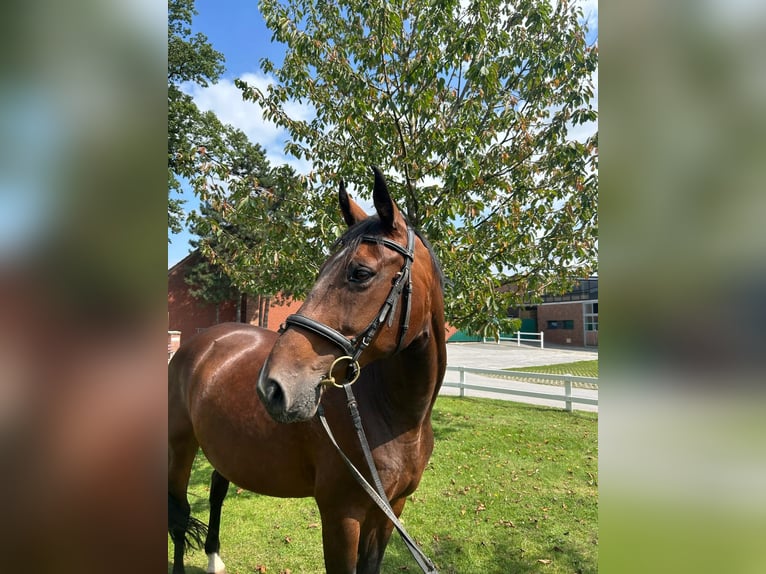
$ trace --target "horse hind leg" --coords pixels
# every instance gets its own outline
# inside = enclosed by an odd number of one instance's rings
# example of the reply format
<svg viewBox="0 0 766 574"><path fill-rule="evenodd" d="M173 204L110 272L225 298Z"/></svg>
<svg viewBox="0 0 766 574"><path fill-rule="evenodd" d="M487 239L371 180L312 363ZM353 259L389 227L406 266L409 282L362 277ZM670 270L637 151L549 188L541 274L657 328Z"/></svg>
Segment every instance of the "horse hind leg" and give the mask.
<svg viewBox="0 0 766 574"><path fill-rule="evenodd" d="M219 537L222 506L229 488L230 482L217 471L213 470L211 477L211 483L209 501L210 505L209 524L205 541L204 548L208 558L207 574L225 574L225 566L219 555L220 549L220 541Z"/></svg>
<svg viewBox="0 0 766 574"><path fill-rule="evenodd" d="M184 574L183 558L188 549L198 549L202 547L203 538L206 534L207 528L204 523L191 516L188 502L179 500L172 494L168 492L168 530L174 545L173 574Z"/></svg>
<svg viewBox="0 0 766 574"><path fill-rule="evenodd" d="M206 525L192 516L186 493L193 463L198 447L196 441L192 438L187 437L182 440L169 440L168 494L168 531L174 546L173 569L173 574L184 574L183 559L186 551L191 548L201 549L207 529Z"/></svg>

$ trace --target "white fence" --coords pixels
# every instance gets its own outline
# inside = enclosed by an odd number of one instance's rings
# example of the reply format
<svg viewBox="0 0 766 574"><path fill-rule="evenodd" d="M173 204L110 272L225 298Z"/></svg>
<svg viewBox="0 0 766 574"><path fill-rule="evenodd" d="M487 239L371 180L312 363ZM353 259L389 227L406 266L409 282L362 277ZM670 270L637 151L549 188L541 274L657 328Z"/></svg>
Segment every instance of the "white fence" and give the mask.
<svg viewBox="0 0 766 574"><path fill-rule="evenodd" d="M447 366L447 372L459 372L459 382L445 380L441 386L445 387L458 388L460 391L459 396L464 397L466 390L471 390L544 399L563 402L566 410L571 412L574 404L598 405L598 398L574 396L572 390L575 384L597 389L598 382L597 378L550 374L462 367ZM551 382L562 384L564 393L544 392L488 385L486 382L466 383L466 374L473 374L496 378L516 380L520 379L525 382L540 381L536 384L551 384Z"/></svg>
<svg viewBox="0 0 766 574"><path fill-rule="evenodd" d="M518 346L520 346L522 341L529 342L535 342L539 341L541 350L544 346L544 332L535 333L533 332L522 332L518 331L514 337L499 337L499 339L494 339L495 342L499 344L500 341L516 341ZM483 337L482 343L494 340L492 338Z"/></svg>

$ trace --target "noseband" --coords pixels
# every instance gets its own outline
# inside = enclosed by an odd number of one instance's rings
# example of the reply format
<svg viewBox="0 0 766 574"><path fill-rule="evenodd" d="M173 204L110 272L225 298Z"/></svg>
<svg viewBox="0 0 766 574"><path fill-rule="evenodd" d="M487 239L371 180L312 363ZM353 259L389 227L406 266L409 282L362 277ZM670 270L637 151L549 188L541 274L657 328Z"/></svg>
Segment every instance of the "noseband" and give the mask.
<svg viewBox="0 0 766 574"><path fill-rule="evenodd" d="M361 242L380 244L399 253L404 257L403 266L393 279L391 290L375 317L360 334L350 339L335 329L307 316L296 314L288 316L282 329L294 326L310 331L326 339L342 349L345 355L336 359L327 376L321 383L339 386L332 376L332 370L337 363L344 359L349 361L352 371L346 382L354 382L359 374L358 360L366 348L371 344L384 322L388 319L388 326L392 325L395 308L403 294L403 309L396 353L401 350L409 324L411 302L410 295L412 290L411 269L414 258L415 233L408 225L407 232L407 244L406 248L388 239L369 235L361 236Z"/></svg>

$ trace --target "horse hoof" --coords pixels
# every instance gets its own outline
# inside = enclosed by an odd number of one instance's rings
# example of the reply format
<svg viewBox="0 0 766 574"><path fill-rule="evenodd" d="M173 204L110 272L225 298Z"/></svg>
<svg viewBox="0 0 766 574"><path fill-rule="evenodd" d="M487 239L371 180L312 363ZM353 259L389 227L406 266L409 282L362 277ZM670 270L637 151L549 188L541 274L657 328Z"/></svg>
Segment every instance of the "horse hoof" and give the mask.
<svg viewBox="0 0 766 574"><path fill-rule="evenodd" d="M208 565L206 570L206 574L226 574L225 564L221 559L218 553L208 554Z"/></svg>

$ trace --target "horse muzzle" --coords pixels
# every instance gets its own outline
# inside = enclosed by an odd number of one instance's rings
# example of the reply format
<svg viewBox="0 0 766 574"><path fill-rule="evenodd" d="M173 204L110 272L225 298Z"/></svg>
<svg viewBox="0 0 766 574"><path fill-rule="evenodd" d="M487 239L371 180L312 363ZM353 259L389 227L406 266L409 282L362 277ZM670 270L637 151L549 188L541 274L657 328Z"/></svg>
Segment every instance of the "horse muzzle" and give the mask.
<svg viewBox="0 0 766 574"><path fill-rule="evenodd" d="M261 370L257 386L258 396L269 414L277 423L291 423L304 421L310 419L315 415L321 395L321 386L318 381L313 384L297 384L294 376L281 376L271 370L267 361Z"/></svg>

